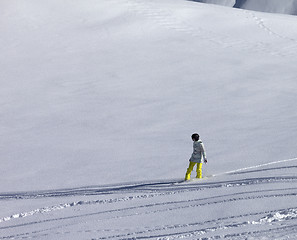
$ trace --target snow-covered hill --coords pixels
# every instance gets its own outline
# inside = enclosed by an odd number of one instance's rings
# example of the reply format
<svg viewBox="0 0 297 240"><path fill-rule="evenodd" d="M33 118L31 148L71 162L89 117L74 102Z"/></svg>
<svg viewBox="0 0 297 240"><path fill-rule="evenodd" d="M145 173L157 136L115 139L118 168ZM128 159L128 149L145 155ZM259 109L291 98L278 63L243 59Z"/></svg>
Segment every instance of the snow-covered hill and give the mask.
<svg viewBox="0 0 297 240"><path fill-rule="evenodd" d="M258 11L287 14L297 15L297 0L244 0L194 0L196 1L206 3L217 4L225 6Z"/></svg>
<svg viewBox="0 0 297 240"><path fill-rule="evenodd" d="M146 1L136 0L124 1L87 1L74 4L70 1L51 0L46 2L13 0L1 2L1 77L2 85L0 98L1 106L1 191L46 189L84 185L116 183L123 181L172 178L183 175L186 162L192 151L190 135L197 130L205 142L210 159L217 159L212 166L213 173L276 160L295 157L296 79L295 63L297 44L296 17L264 14L182 0Z"/></svg>
<svg viewBox="0 0 297 240"><path fill-rule="evenodd" d="M0 157L1 161L0 176L0 239L134 239L141 238L162 239L195 238L214 239L225 238L236 239L257 238L281 239L285 236L296 237L296 140L297 136L296 81L297 22L295 16L262 13L184 0L96 0L72 1L2 0L0 4L0 82ZM178 183L184 176L192 149L191 134L196 131L200 133L208 154L209 163L203 167L205 179L188 183Z"/></svg>

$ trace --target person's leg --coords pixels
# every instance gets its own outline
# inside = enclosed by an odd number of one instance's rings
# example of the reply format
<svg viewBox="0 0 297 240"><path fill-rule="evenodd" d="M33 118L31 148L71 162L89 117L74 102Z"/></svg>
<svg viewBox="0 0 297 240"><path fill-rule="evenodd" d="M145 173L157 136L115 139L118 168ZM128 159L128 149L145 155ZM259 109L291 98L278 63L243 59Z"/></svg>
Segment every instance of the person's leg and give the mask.
<svg viewBox="0 0 297 240"><path fill-rule="evenodd" d="M193 169L196 163L195 162L191 162L190 160L189 166L186 173L185 180L190 180L190 176Z"/></svg>
<svg viewBox="0 0 297 240"><path fill-rule="evenodd" d="M197 163L197 171L196 169L197 173L197 174L196 178L202 178L202 163Z"/></svg>

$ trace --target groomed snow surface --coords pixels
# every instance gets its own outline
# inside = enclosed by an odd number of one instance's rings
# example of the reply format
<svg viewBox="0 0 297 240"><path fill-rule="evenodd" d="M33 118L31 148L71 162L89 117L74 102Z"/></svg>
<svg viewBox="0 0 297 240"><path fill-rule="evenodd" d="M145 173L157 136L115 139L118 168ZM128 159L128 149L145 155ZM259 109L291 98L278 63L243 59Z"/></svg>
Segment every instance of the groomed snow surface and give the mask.
<svg viewBox="0 0 297 240"><path fill-rule="evenodd" d="M1 0L0 5L0 136L0 239L254 239L297 239L297 123L297 80L297 22L296 16L266 13L183 0L86 0L82 1L58 0ZM182 183L192 149L192 132L199 132L206 147L209 163L203 166L203 179Z"/></svg>

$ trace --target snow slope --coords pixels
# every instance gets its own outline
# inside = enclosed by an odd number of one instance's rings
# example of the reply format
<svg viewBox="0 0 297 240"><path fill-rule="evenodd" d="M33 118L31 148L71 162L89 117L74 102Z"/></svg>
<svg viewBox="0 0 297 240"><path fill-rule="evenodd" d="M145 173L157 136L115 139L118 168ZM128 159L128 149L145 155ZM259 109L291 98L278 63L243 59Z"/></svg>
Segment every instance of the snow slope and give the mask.
<svg viewBox="0 0 297 240"><path fill-rule="evenodd" d="M96 1L79 2L74 4L52 0L47 2L31 1L25 2L15 0L1 2L1 83L1 163L1 191L47 189L90 185L100 183L104 184L135 180L174 178L182 175L192 150L190 135L198 130L209 153L209 159L215 159L211 169L214 173L277 160L295 157L296 120L296 88L295 53L297 48L296 27L296 18L250 12L187 1Z"/></svg>
<svg viewBox="0 0 297 240"><path fill-rule="evenodd" d="M224 6L234 7L235 3L236 5L236 0L195 0L193 1L204 3L212 4L216 4Z"/></svg>
<svg viewBox="0 0 297 240"><path fill-rule="evenodd" d="M100 185L81 188L61 189L46 191L22 192L6 194L0 194L2 219L0 217L0 239L163 239L202 239L206 240L215 239L296 239L297 235L296 225L297 221L296 190L297 174L296 176L297 158L269 164L222 174L205 179L184 183L173 180L169 181L152 181L123 183L115 185Z"/></svg>
<svg viewBox="0 0 297 240"><path fill-rule="evenodd" d="M193 0L196 1L205 3L216 4L232 7L251 10L267 12L276 13L288 14L297 15L297 1L295 0L243 0Z"/></svg>
<svg viewBox="0 0 297 240"><path fill-rule="evenodd" d="M183 0L101 0L69 1L5 0L0 2L0 82L0 128L1 140L0 197L1 201L0 222L0 239L125 239L224 238L237 239L254 238L283 239L287 236L296 237L296 140L297 135L296 80L297 22L294 16L253 12ZM192 149L191 134L197 130L201 135L207 150L209 162L204 168L204 176L214 176L199 182L177 183L184 175Z"/></svg>

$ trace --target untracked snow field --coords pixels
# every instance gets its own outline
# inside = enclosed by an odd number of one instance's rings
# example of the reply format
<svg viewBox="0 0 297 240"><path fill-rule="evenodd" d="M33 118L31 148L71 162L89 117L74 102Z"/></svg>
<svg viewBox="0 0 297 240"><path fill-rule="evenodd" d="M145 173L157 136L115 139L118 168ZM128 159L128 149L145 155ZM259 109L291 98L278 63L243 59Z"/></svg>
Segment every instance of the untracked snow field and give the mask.
<svg viewBox="0 0 297 240"><path fill-rule="evenodd" d="M184 0L46 0L0 0L0 239L250 239L297 239L297 67L297 16L258 12ZM206 147L208 163L203 165L203 179L182 183L192 150L191 135L198 131Z"/></svg>

